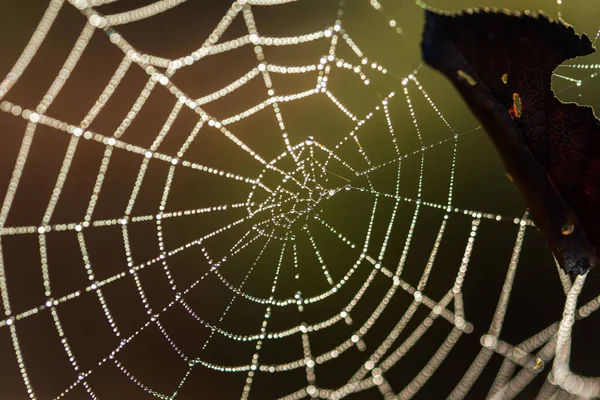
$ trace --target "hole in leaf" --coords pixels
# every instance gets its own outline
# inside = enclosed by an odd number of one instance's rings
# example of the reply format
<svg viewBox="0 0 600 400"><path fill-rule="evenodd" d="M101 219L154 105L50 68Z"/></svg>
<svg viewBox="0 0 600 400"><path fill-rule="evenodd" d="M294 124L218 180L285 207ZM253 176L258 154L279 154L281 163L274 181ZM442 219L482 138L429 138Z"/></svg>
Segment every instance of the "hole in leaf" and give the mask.
<svg viewBox="0 0 600 400"><path fill-rule="evenodd" d="M513 105L509 112L512 118L517 118L521 117L522 109L522 101L520 95L517 93L513 93Z"/></svg>
<svg viewBox="0 0 600 400"><path fill-rule="evenodd" d="M575 229L575 225L573 219L569 216L566 222L565 220L565 222L561 228L561 232L564 236L568 236L572 234L573 233Z"/></svg>
<svg viewBox="0 0 600 400"><path fill-rule="evenodd" d="M477 82L476 81L473 77L464 71L460 69L457 72L458 76L463 80L467 82L470 86L475 86Z"/></svg>
<svg viewBox="0 0 600 400"><path fill-rule="evenodd" d="M504 73L501 78L502 82L505 84L509 83L508 82L508 73Z"/></svg>

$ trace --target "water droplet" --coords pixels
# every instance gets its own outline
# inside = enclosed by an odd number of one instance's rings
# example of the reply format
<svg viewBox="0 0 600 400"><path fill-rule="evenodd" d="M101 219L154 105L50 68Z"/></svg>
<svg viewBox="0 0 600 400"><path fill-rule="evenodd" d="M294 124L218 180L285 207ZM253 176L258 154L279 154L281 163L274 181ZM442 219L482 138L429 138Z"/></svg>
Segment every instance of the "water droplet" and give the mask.
<svg viewBox="0 0 600 400"><path fill-rule="evenodd" d="M539 358L535 359L530 367L531 371L537 373L541 372L544 368L545 367L545 363L542 359L538 357Z"/></svg>

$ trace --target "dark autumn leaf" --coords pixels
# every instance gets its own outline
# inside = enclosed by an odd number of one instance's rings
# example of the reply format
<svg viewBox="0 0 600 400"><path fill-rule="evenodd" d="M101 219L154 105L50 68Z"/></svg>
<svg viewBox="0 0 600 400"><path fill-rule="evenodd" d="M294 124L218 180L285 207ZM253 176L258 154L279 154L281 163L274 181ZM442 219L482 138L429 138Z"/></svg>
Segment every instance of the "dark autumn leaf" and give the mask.
<svg viewBox="0 0 600 400"><path fill-rule="evenodd" d="M572 275L583 274L591 267L600 263L599 251L600 237L600 123L590 107L563 102L556 98L551 87L552 74L556 67L566 60L590 54L595 51L587 35L578 36L572 27L541 14L506 12L491 10L470 10L456 14L427 9L422 45L422 57L427 64L443 73L452 82L481 123L496 147L513 182L525 199L534 221L544 236L562 268Z"/></svg>

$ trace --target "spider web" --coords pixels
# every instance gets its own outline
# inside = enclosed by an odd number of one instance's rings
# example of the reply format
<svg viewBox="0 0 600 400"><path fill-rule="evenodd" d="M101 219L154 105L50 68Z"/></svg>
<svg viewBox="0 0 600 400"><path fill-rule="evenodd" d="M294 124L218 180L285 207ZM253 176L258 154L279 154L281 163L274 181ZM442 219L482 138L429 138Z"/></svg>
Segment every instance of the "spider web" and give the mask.
<svg viewBox="0 0 600 400"><path fill-rule="evenodd" d="M577 307L586 275L572 281L557 268L558 278L547 291L554 300L535 302L530 286L520 295L515 276L530 235L537 239L527 263L552 264L527 214L479 211L459 204L460 159L476 151L467 141L483 135L479 128L457 129L422 83L436 80L419 67L399 77L357 43L365 40L349 4L329 2L321 17L330 21L314 30L286 36L264 35L259 16L295 18L289 0L248 0L231 3L200 47L171 58L152 55L129 42L128 27L174 13L184 0L164 0L114 13L103 11L120 2L105 0L52 0L17 62L0 85L6 140L2 166L6 184L0 216L0 291L4 316L0 321L3 376L0 389L6 398L195 398L200 393L209 398L362 398L407 399L424 392L459 400L475 389L493 399L512 398L531 389L540 399L600 396L600 378L580 376L570 370L573 321L587 319L600 307L597 291ZM49 85L28 84L26 96L18 92L20 82L38 79L24 71L45 55L43 44L62 11L85 24L71 50L48 58L62 60ZM562 67L555 77L567 84L563 90L592 86L599 64L574 64ZM400 25L378 0L364 1L363 12L394 39L402 37ZM106 76L76 76L88 54L101 65L102 50L119 60ZM211 78L230 68L238 77L208 92ZM553 314L528 326L547 303ZM491 308L477 300L487 294L492 298ZM489 277L496 277L499 283L487 287ZM288 65L277 58L303 61ZM505 334L509 320L517 328ZM493 269L488 278L479 271ZM194 68L210 65L199 74Z"/></svg>

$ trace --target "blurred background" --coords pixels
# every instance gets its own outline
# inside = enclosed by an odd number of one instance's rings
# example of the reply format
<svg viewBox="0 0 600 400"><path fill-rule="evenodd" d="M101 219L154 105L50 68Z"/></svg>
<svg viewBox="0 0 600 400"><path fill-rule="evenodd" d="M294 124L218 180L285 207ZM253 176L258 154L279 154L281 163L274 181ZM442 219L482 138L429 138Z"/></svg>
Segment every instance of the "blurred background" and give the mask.
<svg viewBox="0 0 600 400"><path fill-rule="evenodd" d="M424 11L410 0L345 0L301 0L287 4L251 7L259 37L281 38L322 32L338 23L344 32L328 31L339 37L326 86L335 101L321 92L277 104L281 121L271 105L225 127L267 163L285 153L275 165L296 179L305 179L312 193L269 169L211 125L202 126L182 157L177 154L197 125L200 115L183 106L156 151L180 161L172 170L171 163L154 157L144 165L144 152L134 153L131 146L150 149L178 101L168 88L158 83L119 139L128 149L92 140L80 140L49 223L53 230L38 235L72 136L55 127L38 124L16 194L0 236L5 284L11 307L0 306L0 399L29 399L24 373L38 399L123 399L170 398L240 399L256 353L259 365L274 366L273 371L255 370L248 398L265 399L284 397L309 386L334 390L346 384L390 334L415 298L399 288L380 314L377 308L394 282L360 255L368 254L393 273L402 262L402 280L417 288L446 215L447 224L423 295L438 303L453 286L471 233L473 215L463 209L490 214L479 225L462 290L468 328L415 399L443 399L452 392L481 348L480 337L488 331L509 265L525 205L505 175L499 156L452 86L438 73L421 64L419 47ZM270 73L274 95L287 96L315 89L321 71L315 67L330 53L331 37L322 34L318 39L288 46L246 45L203 58L176 71L170 81L191 99L200 99L223 88L264 63L277 66L313 66L304 73ZM501 338L515 346L561 318L565 297L552 255L535 227L528 226ZM113 28L140 53L173 60L198 50L231 7L231 1L188 1L149 18ZM125 55L100 28L95 33L45 115L78 127L106 87ZM66 1L41 47L17 83L2 100L34 111L61 69L88 19ZM480 6L543 11L573 24L578 32L597 37L600 9L595 0L513 0L430 0L427 5L451 11ZM29 41L48 5L47 1L4 0L0 17L0 74L7 75ZM427 331L383 376L394 394L402 391L436 353L454 326L438 317ZM121 125L150 78L135 62L87 130L111 137ZM590 77L600 62L598 53L567 63L596 65L595 69L557 68L553 86L560 99L599 107L599 79ZM225 121L272 97L259 73L238 89L200 107L217 121ZM28 122L8 111L0 114L0 198L7 193ZM600 376L597 314L574 324L571 368L582 375ZM496 353L465 398L484 399L504 358ZM420 304L390 348L395 351L430 314L431 308ZM154 1L122 0L94 8L108 16L146 6ZM85 219L107 148L111 153L88 228L77 228ZM218 44L249 35L241 12L218 40ZM550 368L549 364L517 398L534 399ZM593 270L582 293L582 304L598 295L598 278ZM377 386L347 396L352 399L385 398ZM328 361L318 359L350 340L353 344ZM265 335L293 330L293 334L257 341L266 320ZM361 68L365 76L334 64L339 60ZM298 153L301 166L290 156L283 133ZM363 53L360 58L341 36L345 32ZM214 169L216 174L183 165L184 160ZM269 192L255 183L225 177L228 173L260 182ZM414 81L401 82L414 73L427 97ZM387 99L389 122L383 113L382 100ZM121 345L115 361L106 357ZM358 118L354 122L334 102ZM300 327L312 327L304 340ZM312 371L305 359L318 360ZM130 218L126 226L118 223L126 214ZM388 73L370 67L373 61ZM68 354L59 327L68 341ZM359 140L347 139L354 130ZM79 380L79 373L93 371Z"/></svg>

